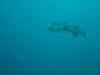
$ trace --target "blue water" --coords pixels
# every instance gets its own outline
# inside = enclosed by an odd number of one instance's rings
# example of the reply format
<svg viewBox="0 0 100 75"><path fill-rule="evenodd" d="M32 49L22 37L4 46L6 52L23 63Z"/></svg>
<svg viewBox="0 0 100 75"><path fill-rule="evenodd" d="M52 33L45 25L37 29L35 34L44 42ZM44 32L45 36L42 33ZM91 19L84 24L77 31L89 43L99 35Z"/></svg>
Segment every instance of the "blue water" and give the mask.
<svg viewBox="0 0 100 75"><path fill-rule="evenodd" d="M100 0L0 0L0 75L100 75ZM49 25L54 21L62 21L66 20L73 25L80 25L82 30L89 32L87 37L80 37L82 36L75 37L69 33L57 32L58 33L48 31L48 25Z"/></svg>

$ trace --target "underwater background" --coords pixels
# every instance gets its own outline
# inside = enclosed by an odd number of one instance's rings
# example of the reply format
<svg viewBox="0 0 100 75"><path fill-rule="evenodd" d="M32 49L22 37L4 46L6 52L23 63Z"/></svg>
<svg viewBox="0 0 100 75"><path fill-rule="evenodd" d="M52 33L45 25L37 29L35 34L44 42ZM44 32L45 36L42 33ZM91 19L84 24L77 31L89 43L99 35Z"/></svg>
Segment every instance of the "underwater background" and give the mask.
<svg viewBox="0 0 100 75"><path fill-rule="evenodd" d="M0 75L100 75L100 0L0 0ZM83 30L88 32L88 36L84 37L81 36L75 37L71 34L66 32L67 33L59 32L52 32L48 31L48 26L49 24L50 26L53 21L57 21L62 22L66 20L73 25L80 25L82 30Z"/></svg>

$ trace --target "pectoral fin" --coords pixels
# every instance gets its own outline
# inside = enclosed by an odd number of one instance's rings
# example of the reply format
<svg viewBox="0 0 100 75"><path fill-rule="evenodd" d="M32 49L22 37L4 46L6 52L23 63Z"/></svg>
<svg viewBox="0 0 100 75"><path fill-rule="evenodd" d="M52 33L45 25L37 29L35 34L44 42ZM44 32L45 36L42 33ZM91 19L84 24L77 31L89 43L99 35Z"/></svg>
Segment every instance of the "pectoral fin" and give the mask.
<svg viewBox="0 0 100 75"><path fill-rule="evenodd" d="M78 35L79 34L75 32L71 33L73 34L73 36L77 37Z"/></svg>
<svg viewBox="0 0 100 75"><path fill-rule="evenodd" d="M85 37L89 34L86 32L81 32L81 35Z"/></svg>

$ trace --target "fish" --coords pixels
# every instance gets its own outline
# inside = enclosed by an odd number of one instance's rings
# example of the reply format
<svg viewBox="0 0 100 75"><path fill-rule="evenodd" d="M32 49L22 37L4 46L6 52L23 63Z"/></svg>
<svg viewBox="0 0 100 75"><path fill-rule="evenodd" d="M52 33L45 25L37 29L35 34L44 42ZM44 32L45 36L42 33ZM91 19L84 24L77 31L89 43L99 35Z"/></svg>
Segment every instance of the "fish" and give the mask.
<svg viewBox="0 0 100 75"><path fill-rule="evenodd" d="M74 37L75 35L75 37L80 35L84 37L85 37L89 34L86 32L81 30L80 26L78 25L72 25L67 22L62 23L58 22L53 22L52 24L48 26L48 30L54 32L68 32L73 34Z"/></svg>

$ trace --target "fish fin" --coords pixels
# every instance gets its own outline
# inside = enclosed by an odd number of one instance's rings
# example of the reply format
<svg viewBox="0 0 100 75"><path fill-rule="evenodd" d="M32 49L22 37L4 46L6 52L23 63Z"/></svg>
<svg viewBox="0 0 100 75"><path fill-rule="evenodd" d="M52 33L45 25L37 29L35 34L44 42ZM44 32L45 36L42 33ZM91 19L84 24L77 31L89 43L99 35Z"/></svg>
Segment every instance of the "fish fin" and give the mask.
<svg viewBox="0 0 100 75"><path fill-rule="evenodd" d="M77 37L78 35L78 33L73 32L73 34L72 32L73 36Z"/></svg>
<svg viewBox="0 0 100 75"><path fill-rule="evenodd" d="M89 34L86 32L82 32L81 35L85 37Z"/></svg>

